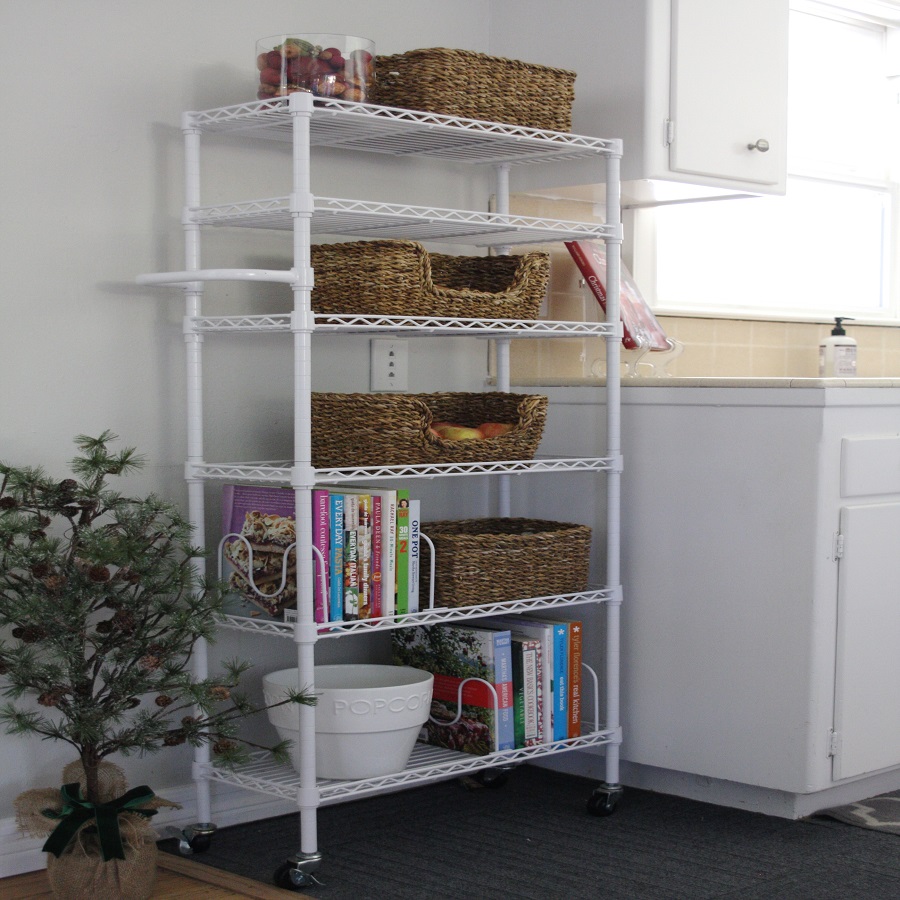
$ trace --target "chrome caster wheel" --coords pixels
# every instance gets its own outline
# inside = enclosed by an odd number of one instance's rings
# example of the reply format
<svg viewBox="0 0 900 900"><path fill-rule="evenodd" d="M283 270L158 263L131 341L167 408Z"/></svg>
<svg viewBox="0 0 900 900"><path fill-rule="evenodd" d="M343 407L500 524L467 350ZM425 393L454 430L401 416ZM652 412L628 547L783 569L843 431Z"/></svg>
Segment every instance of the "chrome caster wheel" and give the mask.
<svg viewBox="0 0 900 900"><path fill-rule="evenodd" d="M186 856L206 852L211 845L211 839L217 828L213 823L198 823L181 830L171 828L178 840L178 850L180 855Z"/></svg>
<svg viewBox="0 0 900 900"><path fill-rule="evenodd" d="M277 887L288 890L298 890L305 887L322 884L312 873L318 869L321 862L321 853L301 854L286 861L274 872L273 881Z"/></svg>
<svg viewBox="0 0 900 900"><path fill-rule="evenodd" d="M502 787L507 783L512 766L501 767L481 770L474 774L475 780L483 786L490 788L497 789Z"/></svg>

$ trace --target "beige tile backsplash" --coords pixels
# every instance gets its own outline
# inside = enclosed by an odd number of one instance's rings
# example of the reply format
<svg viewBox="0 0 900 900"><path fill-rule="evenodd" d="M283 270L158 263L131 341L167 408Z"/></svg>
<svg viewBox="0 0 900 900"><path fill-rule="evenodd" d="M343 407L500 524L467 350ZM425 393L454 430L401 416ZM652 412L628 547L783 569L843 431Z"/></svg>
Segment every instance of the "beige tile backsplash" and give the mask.
<svg viewBox="0 0 900 900"><path fill-rule="evenodd" d="M667 373L674 376L737 377L818 377L818 343L831 332L829 324L817 323L660 316L660 321L669 336L684 345L683 353L666 365ZM511 376L513 380L589 378L604 371L605 346L601 338L556 340L513 340L511 354ZM563 244L551 246L551 277L544 315L548 319L593 321L599 319L600 307L581 283L580 276ZM862 377L900 377L900 328L852 325L852 336L858 341L858 375ZM593 207L584 203L517 195L511 198L511 208L514 213L580 221L591 220Z"/></svg>

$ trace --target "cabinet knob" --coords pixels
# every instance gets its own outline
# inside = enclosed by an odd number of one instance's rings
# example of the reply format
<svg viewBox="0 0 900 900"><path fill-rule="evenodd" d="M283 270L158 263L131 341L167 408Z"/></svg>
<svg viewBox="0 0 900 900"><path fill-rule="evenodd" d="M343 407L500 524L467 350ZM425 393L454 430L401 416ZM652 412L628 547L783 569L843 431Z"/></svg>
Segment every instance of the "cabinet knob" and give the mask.
<svg viewBox="0 0 900 900"><path fill-rule="evenodd" d="M758 139L755 143L751 143L747 145L747 150L757 150L764 153L768 151L770 147L769 142L764 139Z"/></svg>

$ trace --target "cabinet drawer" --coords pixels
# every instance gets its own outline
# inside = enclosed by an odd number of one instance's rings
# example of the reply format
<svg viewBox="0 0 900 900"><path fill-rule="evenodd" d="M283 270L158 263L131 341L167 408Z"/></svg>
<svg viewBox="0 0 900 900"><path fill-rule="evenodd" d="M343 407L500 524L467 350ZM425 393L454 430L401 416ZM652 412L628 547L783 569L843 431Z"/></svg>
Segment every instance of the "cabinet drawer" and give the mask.
<svg viewBox="0 0 900 900"><path fill-rule="evenodd" d="M841 496L846 498L878 494L889 494L900 493L900 435L889 435L857 436L843 438L841 454Z"/></svg>

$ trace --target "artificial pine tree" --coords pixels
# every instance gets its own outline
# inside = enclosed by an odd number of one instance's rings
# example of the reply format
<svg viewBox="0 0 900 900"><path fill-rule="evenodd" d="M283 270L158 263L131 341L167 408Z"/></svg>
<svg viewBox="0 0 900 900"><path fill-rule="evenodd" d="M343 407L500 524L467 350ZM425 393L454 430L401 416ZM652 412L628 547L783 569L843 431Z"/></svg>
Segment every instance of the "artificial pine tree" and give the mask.
<svg viewBox="0 0 900 900"><path fill-rule="evenodd" d="M87 801L98 803L98 765L111 754L151 753L167 745L211 743L217 761L231 765L247 757L249 743L238 737L239 719L261 710L238 690L247 663L229 662L222 676L195 681L189 662L196 640L212 638L225 596L224 585L201 576L195 564L202 552L191 544L191 525L174 507L154 495L141 499L124 497L107 486L108 478L129 474L144 463L132 447L114 453L109 446L117 437L108 431L98 437L78 436L74 441L80 452L70 463L74 478L52 479L41 469L0 464L0 626L9 637L0 638L0 685L11 701L0 707L0 719L9 733L34 733L73 745L85 770ZM283 702L316 703L308 692L295 691ZM45 713L13 702L33 693ZM279 759L287 759L285 743L269 748Z"/></svg>

